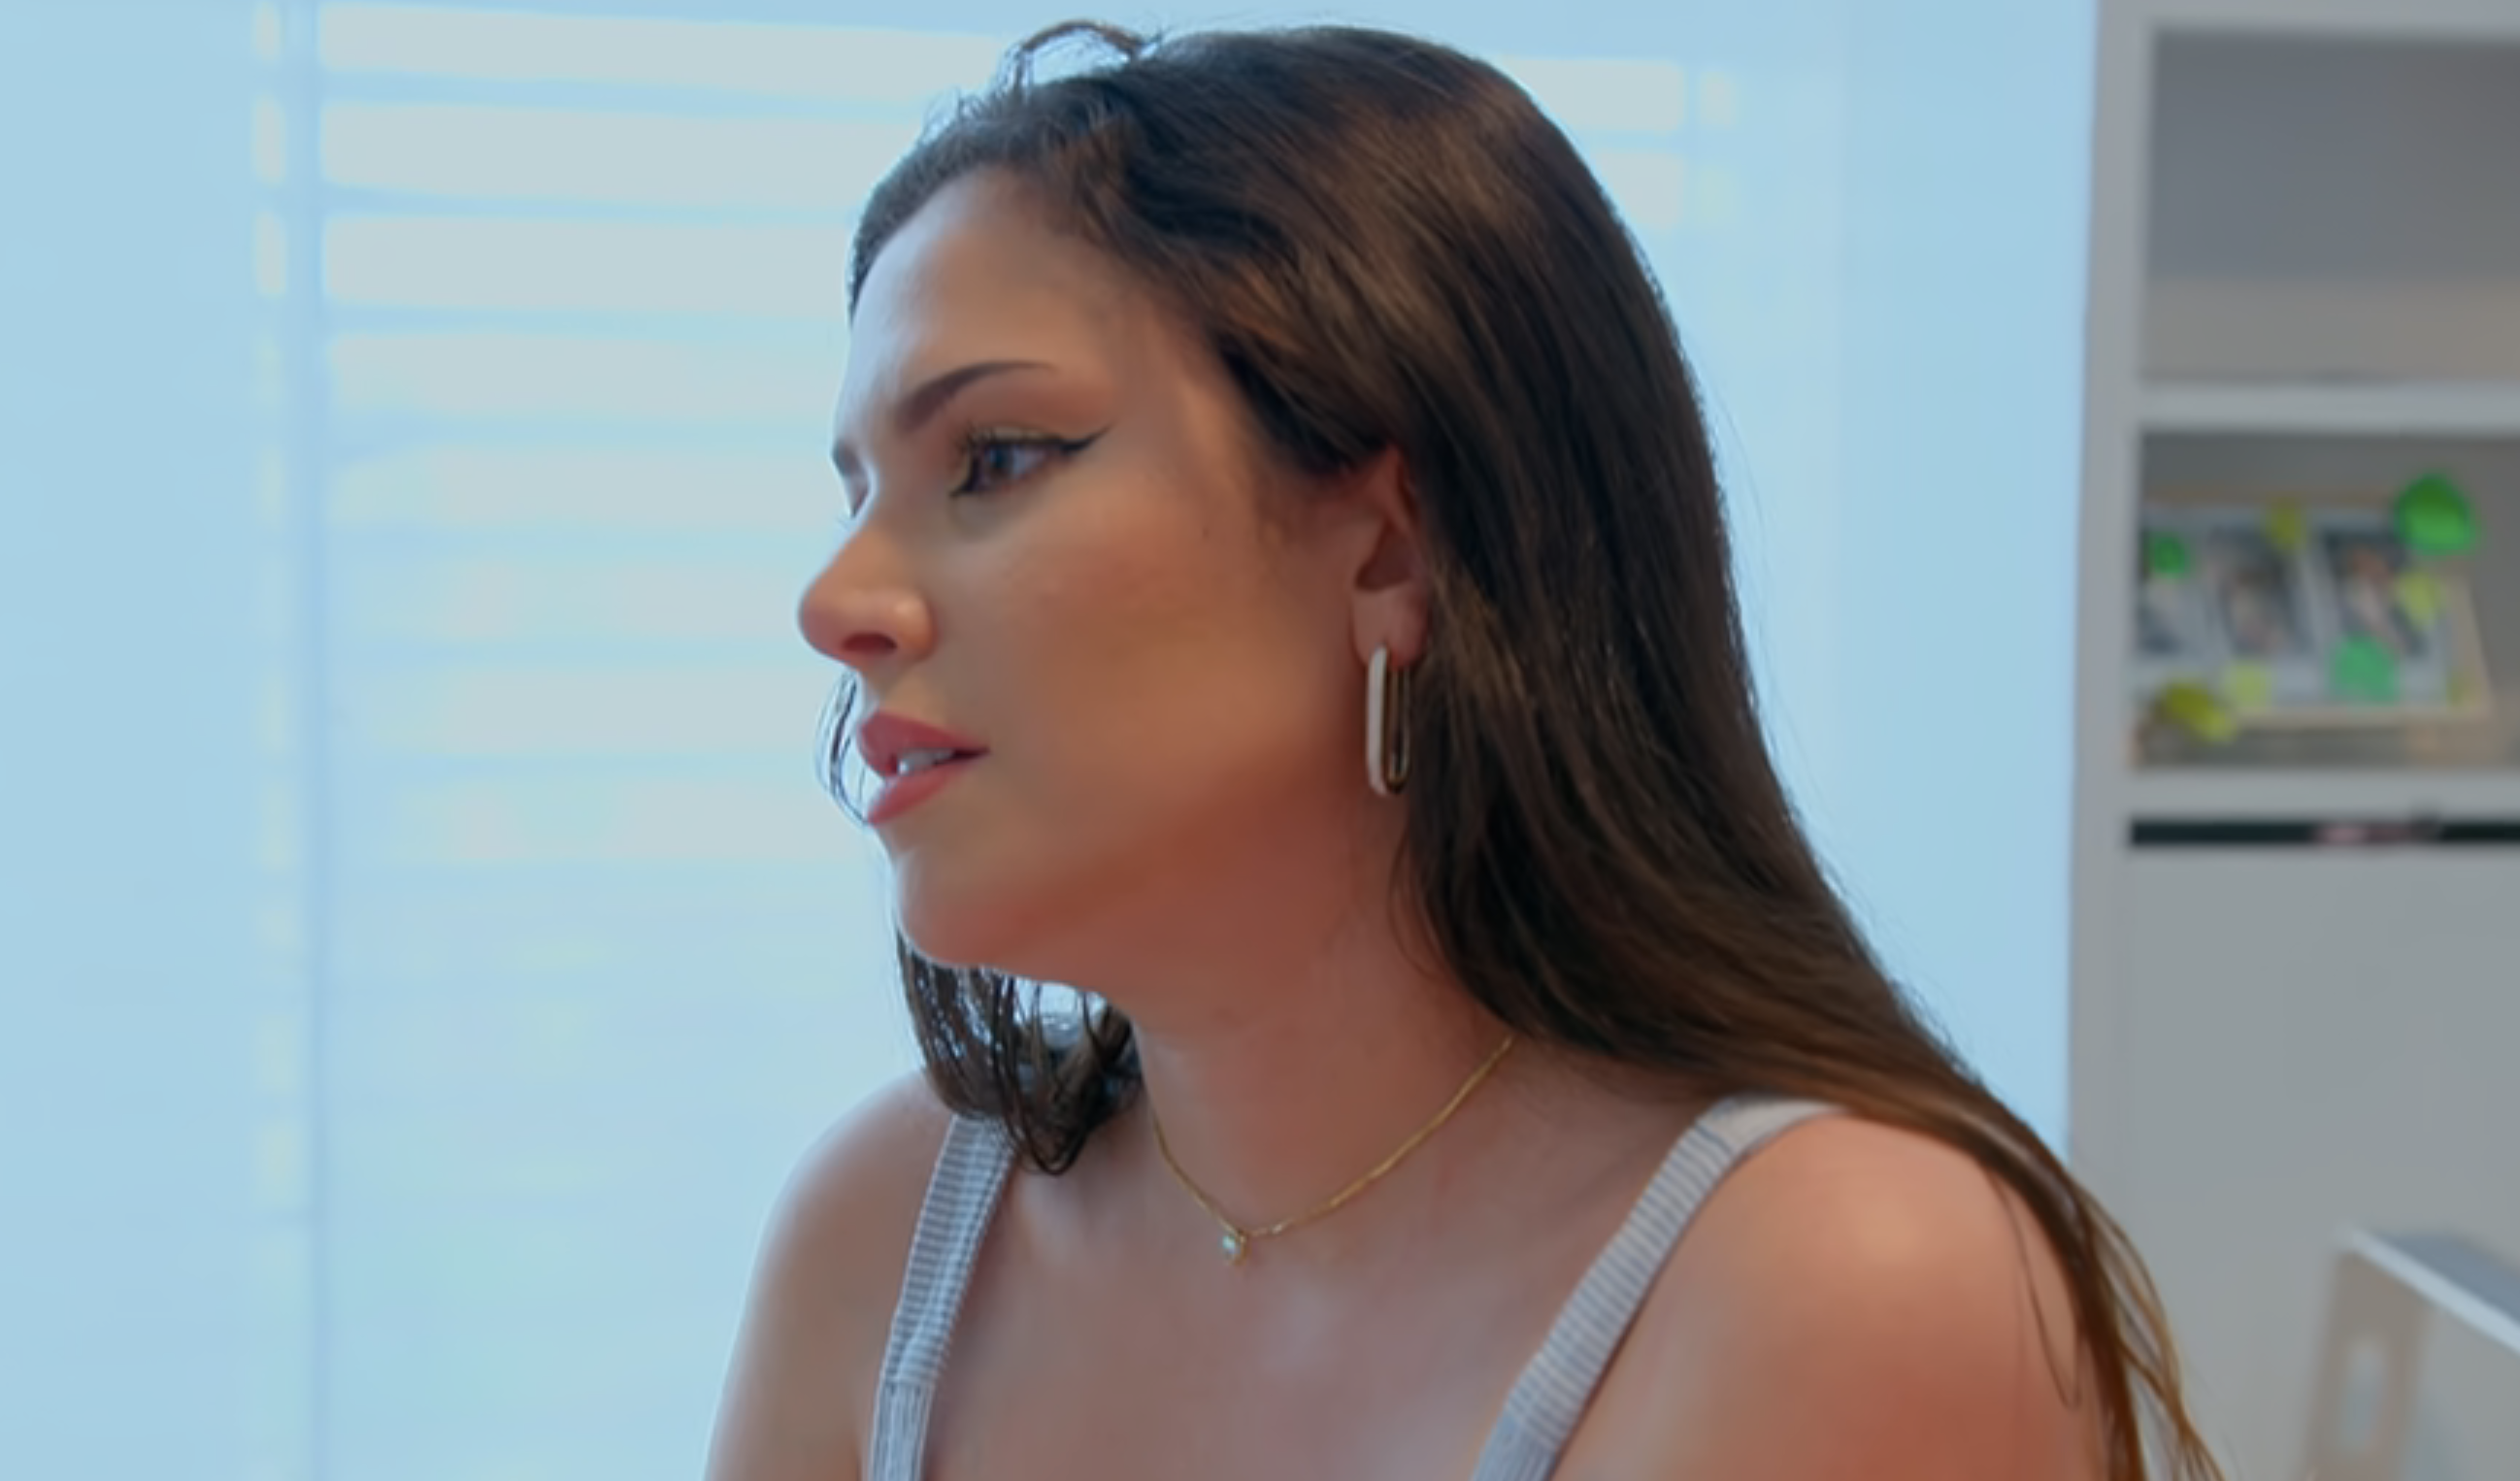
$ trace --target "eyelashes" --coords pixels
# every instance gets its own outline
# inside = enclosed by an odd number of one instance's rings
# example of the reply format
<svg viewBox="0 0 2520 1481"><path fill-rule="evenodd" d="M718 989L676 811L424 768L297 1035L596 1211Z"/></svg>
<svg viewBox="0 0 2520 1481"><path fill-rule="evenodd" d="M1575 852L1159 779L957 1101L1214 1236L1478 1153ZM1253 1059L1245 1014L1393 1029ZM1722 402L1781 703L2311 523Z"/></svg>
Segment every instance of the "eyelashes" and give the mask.
<svg viewBox="0 0 2520 1481"><path fill-rule="evenodd" d="M975 426L961 431L953 442L955 480L945 492L951 500L1011 490L1087 450L1104 434L1102 430L1081 438L1066 438L1022 428ZM852 483L848 505L835 520L845 530L854 525L863 514L865 495Z"/></svg>
<svg viewBox="0 0 2520 1481"><path fill-rule="evenodd" d="M1013 487L1089 448L1102 434L1072 440L1036 432L1008 428L975 427L966 430L958 440L963 472L949 494L959 497L987 494Z"/></svg>

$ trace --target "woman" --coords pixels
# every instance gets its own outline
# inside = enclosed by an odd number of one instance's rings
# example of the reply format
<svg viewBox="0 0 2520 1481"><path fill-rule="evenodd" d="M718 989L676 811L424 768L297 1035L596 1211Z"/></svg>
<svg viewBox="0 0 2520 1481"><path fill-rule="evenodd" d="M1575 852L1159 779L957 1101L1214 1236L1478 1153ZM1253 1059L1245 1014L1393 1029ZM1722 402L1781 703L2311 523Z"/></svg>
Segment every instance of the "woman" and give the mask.
<svg viewBox="0 0 2520 1481"><path fill-rule="evenodd" d="M854 747L879 787L866 815L892 859L906 981L928 1071L851 1116L801 1167L765 1249L712 1454L716 1481L1560 1476L2000 1481L2211 1474L2180 1401L2164 1324L2126 1242L2049 1152L1930 1036L1868 952L1790 814L1753 710L1707 433L1670 322L1629 238L1568 143L1501 73L1435 45L1348 28L1141 41L1087 26L1114 55L1050 81L1031 75L1046 35L897 166L869 202L851 267L852 350L835 420L848 535L800 605L803 633L854 674ZM1032 982L1090 991L1081 1018L1045 1017Z"/></svg>

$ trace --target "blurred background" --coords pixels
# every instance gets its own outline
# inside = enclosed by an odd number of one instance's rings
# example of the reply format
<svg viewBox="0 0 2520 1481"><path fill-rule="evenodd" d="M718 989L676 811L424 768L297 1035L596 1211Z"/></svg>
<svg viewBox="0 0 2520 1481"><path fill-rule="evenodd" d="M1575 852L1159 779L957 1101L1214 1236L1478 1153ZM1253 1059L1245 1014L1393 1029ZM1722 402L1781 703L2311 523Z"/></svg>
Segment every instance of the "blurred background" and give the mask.
<svg viewBox="0 0 2520 1481"><path fill-rule="evenodd" d="M844 248L857 202L943 99L985 80L1005 44L1070 13L997 0L0 0L0 1475L108 1481L660 1481L697 1475L757 1237L793 1159L851 1101L915 1061L895 985L880 858L817 789L811 740L833 672L793 634L793 599L828 553L840 504L824 444L841 361ZM1572 0L1218 9L1087 11L1142 26L1348 19L1423 30L1501 62L1583 146L1650 253L1711 397L1772 735L1814 831L1887 957L1992 1084L2158 1243L2174 1316L2197 1325L2206 1421L2247 1477L2298 1474L2333 1226L2398 1217L2520 1237L2502 1083L2446 1107L2490 1159L2394 1135L2366 1160L2435 1159L2438 1178L2383 1206L2287 1206L2278 1255L2188 1236L2249 1201L2254 1142L2178 1167L2162 1158L2226 1100L2268 1119L2389 1088L2249 1078L2228 1042L2266 1044L2294 976L2219 946L2215 886L2146 875L2129 822L2229 823L2219 754L2173 795L2125 744L2127 570L2149 394L2131 324L2142 317L2152 34L2087 0ZM2520 1478L2520 1445L2486 1412L2520 1385L2482 1345L2422 1418L2410 1475ZM2431 968L2451 1046L2518 991L2520 950L2474 932ZM2471 179L2466 281L2520 286L2520 226L2495 214L2491 164ZM2442 131L2512 145L2520 67L2505 57ZM2178 972L2202 960L2270 998L2182 1024ZM2446 887L2462 920L2488 920L2520 884L2501 857ZM2280 777L2405 771L2406 749L2346 758L2253 755ZM2478 425L2426 425L2510 458L2520 414L2471 387ZM2498 752L2467 813L2520 819ZM2295 962L2322 959L2280 923L2302 897L2250 884ZM2200 920L2119 930L2151 889ZM2326 817L2325 793L2292 791L2249 818ZM2436 0L2490 32L2510 0ZM2265 468L2252 443L2189 465ZM2285 1187L2343 1188L2315 1160Z"/></svg>

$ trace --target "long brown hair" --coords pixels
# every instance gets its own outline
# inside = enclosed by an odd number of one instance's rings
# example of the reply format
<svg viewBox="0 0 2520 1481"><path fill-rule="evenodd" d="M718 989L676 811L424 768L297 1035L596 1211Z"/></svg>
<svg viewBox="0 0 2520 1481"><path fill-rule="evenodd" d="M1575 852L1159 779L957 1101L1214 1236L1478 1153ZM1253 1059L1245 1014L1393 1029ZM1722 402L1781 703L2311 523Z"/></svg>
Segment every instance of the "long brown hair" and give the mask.
<svg viewBox="0 0 2520 1481"><path fill-rule="evenodd" d="M1402 896L1422 912L1448 966L1488 1010L1526 1037L1704 1088L1808 1097L1945 1140L2017 1190L2060 1256L2097 1392L2111 1481L2219 1474L2183 1407L2167 1320L2131 1243L2048 1146L1973 1076L1883 971L1818 862L1776 773L1753 699L1710 440L1670 315L1635 245L1572 145L1506 75L1452 49L1396 34L1345 27L1196 34L1160 41L1076 23L1019 45L996 82L942 120L872 194L849 264L851 308L885 242L944 184L984 167L1027 180L1063 226L1138 274L1204 336L1279 454L1324 473L1396 448L1421 501L1430 594L1429 646L1414 672ZM1050 1033L1035 984L927 961L903 943L903 975L930 1077L950 1106L1001 1120L1033 1166L1059 1172L1133 1090L1137 1069L1130 1024L1107 1007L1085 1016L1080 1037ZM1075 41L1102 50L1077 69L1038 76L1045 51Z"/></svg>

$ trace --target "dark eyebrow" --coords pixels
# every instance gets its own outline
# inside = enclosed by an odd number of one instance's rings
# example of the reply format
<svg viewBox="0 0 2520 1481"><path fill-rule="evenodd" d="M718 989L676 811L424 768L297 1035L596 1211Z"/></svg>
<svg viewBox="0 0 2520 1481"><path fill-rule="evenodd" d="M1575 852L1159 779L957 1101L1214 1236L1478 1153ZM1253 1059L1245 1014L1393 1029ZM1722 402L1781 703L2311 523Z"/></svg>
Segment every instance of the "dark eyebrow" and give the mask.
<svg viewBox="0 0 2520 1481"><path fill-rule="evenodd" d="M913 435L962 391L979 381L1007 373L1052 369L1047 363L1027 360L995 360L970 363L946 371L922 382L897 403L890 418L894 435L906 438ZM844 438L835 442L832 450L832 462L844 478L862 477L862 463L856 451Z"/></svg>

